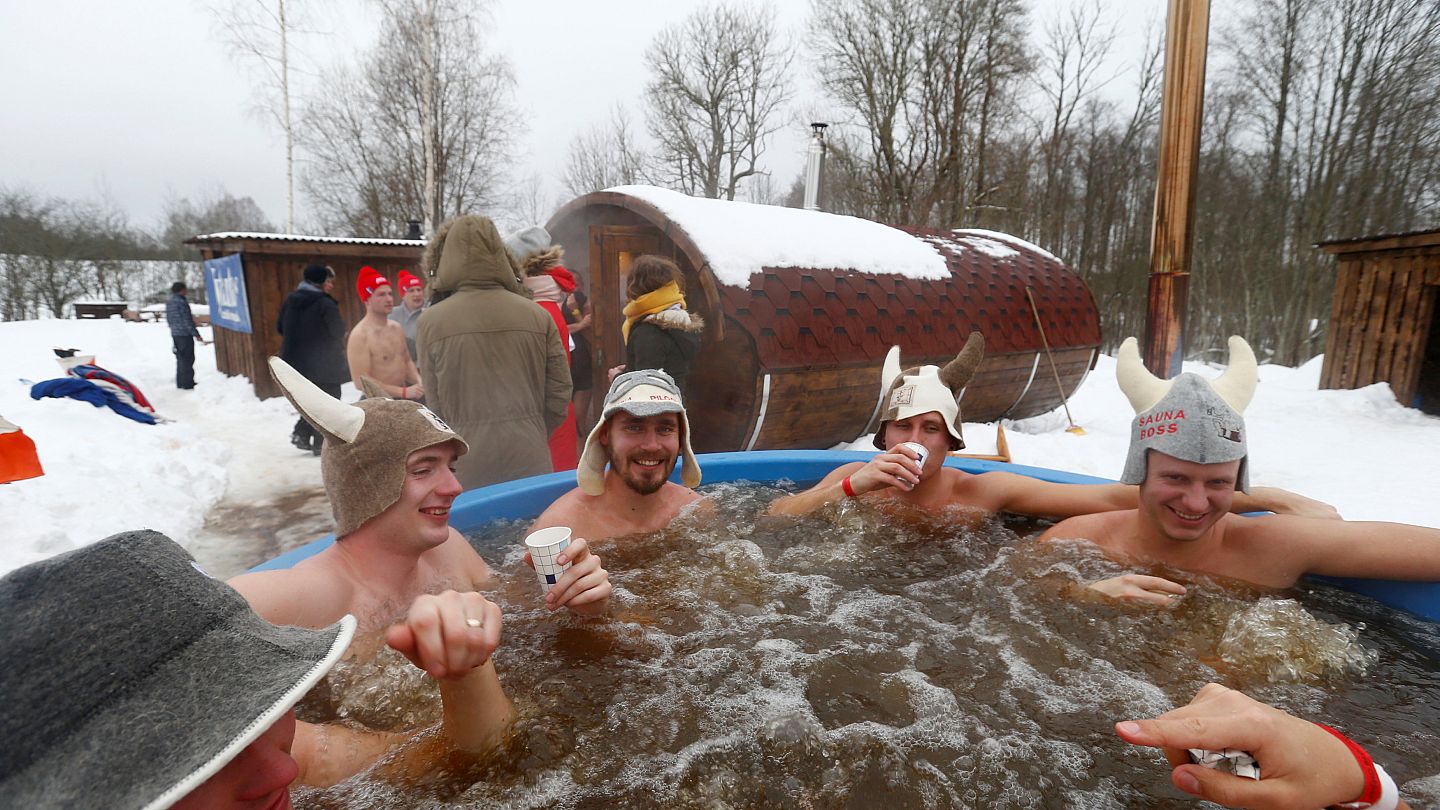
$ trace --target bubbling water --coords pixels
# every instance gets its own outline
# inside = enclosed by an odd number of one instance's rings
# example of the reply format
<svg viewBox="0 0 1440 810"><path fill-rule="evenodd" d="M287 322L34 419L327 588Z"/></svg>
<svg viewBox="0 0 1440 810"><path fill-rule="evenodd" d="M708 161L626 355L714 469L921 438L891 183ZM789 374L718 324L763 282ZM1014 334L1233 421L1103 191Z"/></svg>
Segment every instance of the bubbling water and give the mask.
<svg viewBox="0 0 1440 810"><path fill-rule="evenodd" d="M1111 731L1115 720L1152 716L1184 703L1208 680L1244 688L1258 698L1353 729L1395 776L1422 776L1440 756L1439 714L1432 700L1440 675L1426 651L1440 648L1432 626L1393 615L1401 640L1374 631L1373 602L1311 585L1294 601L1191 578L1187 597L1173 610L1160 611L1073 600L1066 592L1122 570L1082 544L1028 542L1001 521L962 511L940 518L880 510L862 501L844 501L801 520L762 516L777 489L722 484L708 489L706 505L656 535L595 544L616 587L609 618L588 621L546 611L533 576L520 560L525 523L492 524L471 540L497 570L506 629L495 665L521 716L499 752L416 786L361 778L331 790L297 795L300 805L362 807L1126 807L1193 807L1170 783L1158 751L1125 746ZM343 671L311 719L342 718L387 730L436 716L434 693L393 677L406 664L397 657Z"/></svg>

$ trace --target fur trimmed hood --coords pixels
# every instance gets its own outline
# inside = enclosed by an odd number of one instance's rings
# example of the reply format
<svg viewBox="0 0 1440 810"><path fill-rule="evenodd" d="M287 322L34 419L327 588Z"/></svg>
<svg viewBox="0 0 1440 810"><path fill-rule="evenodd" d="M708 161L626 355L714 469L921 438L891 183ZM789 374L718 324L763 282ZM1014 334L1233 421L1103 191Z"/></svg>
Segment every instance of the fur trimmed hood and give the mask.
<svg viewBox="0 0 1440 810"><path fill-rule="evenodd" d="M703 332L705 324L702 317L682 309L668 309L655 314L647 316L640 321L640 323L649 323L663 329L692 333L698 333Z"/></svg>
<svg viewBox="0 0 1440 810"><path fill-rule="evenodd" d="M564 253L563 247L557 245L553 245L546 249L523 258L521 265L522 270L526 276L535 276L561 264Z"/></svg>

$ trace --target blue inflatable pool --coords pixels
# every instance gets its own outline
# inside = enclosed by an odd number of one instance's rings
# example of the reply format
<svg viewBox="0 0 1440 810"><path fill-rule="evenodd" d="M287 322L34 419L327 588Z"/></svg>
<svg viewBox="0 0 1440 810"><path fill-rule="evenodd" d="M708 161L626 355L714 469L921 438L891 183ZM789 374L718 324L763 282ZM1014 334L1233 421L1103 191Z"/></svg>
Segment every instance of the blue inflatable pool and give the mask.
<svg viewBox="0 0 1440 810"><path fill-rule="evenodd" d="M771 482L786 479L807 487L843 463L868 460L874 453L825 451L755 451L699 455L705 485L739 481ZM573 471L527 478L464 492L453 504L449 523L464 533L493 520L534 518L558 497L576 485ZM1435 622L1440 620L1440 583L1319 577L1315 579L1371 597L1393 608L1405 610ZM1042 468L989 461L949 458L945 465L973 473L1003 470L1059 483L1109 483L1104 479ZM332 534L258 565L254 570L287 568L334 542Z"/></svg>

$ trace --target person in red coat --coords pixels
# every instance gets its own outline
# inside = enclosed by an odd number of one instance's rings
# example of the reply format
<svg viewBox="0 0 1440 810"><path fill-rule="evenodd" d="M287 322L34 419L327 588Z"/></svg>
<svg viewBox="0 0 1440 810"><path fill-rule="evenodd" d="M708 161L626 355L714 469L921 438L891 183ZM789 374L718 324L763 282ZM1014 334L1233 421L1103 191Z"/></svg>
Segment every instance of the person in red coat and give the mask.
<svg viewBox="0 0 1440 810"><path fill-rule="evenodd" d="M553 244L549 233L541 226L531 226L505 237L504 241L524 273L523 282L535 302L550 314L556 323L568 359L574 347L564 315L562 305L567 295L577 288L576 278L560 263L564 252L561 246ZM567 419L550 435L549 446L555 471L574 470L578 463L578 437L573 403L568 408Z"/></svg>

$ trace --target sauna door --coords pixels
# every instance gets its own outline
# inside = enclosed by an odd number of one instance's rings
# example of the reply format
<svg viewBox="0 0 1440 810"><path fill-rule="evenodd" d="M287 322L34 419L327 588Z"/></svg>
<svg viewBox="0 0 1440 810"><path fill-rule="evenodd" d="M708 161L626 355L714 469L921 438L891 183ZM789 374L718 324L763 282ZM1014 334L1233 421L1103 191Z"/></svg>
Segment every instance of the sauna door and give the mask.
<svg viewBox="0 0 1440 810"><path fill-rule="evenodd" d="M662 238L651 226L594 226L590 227L589 267L592 290L592 309L594 320L594 393L591 406L590 423L598 420L609 383L607 375L609 368L626 362L621 328L624 322L625 289L629 270L635 259L644 254L670 255L662 249Z"/></svg>

